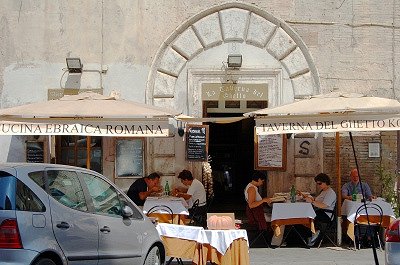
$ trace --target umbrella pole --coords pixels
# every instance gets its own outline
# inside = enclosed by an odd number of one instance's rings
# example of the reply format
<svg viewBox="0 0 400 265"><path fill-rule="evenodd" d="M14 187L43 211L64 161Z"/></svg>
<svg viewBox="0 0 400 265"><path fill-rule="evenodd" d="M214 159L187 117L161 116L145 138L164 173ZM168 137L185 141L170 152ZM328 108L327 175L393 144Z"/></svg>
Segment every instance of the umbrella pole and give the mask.
<svg viewBox="0 0 400 265"><path fill-rule="evenodd" d="M353 133L349 132L354 157L357 170L358 171L359 179L363 201L365 209L367 220L367 224L368 228L366 229L370 230L371 229L368 212L366 205L366 200L363 189L362 182L361 174L360 173L356 155L355 150L352 134ZM375 265L379 265L379 261L378 261L376 249L375 244L375 238L376 237L372 236L372 246Z"/></svg>
<svg viewBox="0 0 400 265"><path fill-rule="evenodd" d="M341 213L341 200L342 202L341 193L341 175L340 154L340 136L339 132L336 132L335 136L336 144L336 149L335 151L336 157L337 187L338 194L337 198L337 244L339 247L342 243L342 231L341 226L342 222Z"/></svg>

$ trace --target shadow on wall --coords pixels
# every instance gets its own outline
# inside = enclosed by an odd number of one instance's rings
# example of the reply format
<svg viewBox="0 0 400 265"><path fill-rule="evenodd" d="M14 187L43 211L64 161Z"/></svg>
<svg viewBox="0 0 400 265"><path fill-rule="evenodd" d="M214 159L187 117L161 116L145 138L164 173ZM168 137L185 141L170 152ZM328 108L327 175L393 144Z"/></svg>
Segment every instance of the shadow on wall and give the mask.
<svg viewBox="0 0 400 265"><path fill-rule="evenodd" d="M0 136L0 144L2 147L2 151L0 157L1 162L26 162L26 145L25 147L26 136ZM4 158L5 160L2 159Z"/></svg>

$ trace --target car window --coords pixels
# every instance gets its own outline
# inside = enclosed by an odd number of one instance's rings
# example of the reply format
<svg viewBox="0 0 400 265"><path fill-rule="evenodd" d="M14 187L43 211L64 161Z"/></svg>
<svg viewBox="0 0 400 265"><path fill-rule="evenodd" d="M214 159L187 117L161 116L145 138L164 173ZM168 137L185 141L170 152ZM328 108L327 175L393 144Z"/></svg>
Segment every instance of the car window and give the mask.
<svg viewBox="0 0 400 265"><path fill-rule="evenodd" d="M122 205L117 192L116 192L115 188L105 181L98 177L87 173L82 173L83 180L86 184L90 194L93 204L96 213L111 215L122 216Z"/></svg>
<svg viewBox="0 0 400 265"><path fill-rule="evenodd" d="M44 171L37 171L35 172L29 172L28 175L31 179L43 189L45 190L45 184L44 175Z"/></svg>
<svg viewBox="0 0 400 265"><path fill-rule="evenodd" d="M28 188L25 184L18 180L17 182L16 197L16 210L22 211L37 212L44 212L46 209L44 205L31 189Z"/></svg>
<svg viewBox="0 0 400 265"><path fill-rule="evenodd" d="M15 177L11 176L4 172L0 172L1 173L0 178L0 210L15 210L15 192L17 179Z"/></svg>
<svg viewBox="0 0 400 265"><path fill-rule="evenodd" d="M39 198L34 194L32 190L28 188L25 184L16 178L4 172L0 173L0 210L14 210L21 211L40 212L44 212L46 208Z"/></svg>
<svg viewBox="0 0 400 265"><path fill-rule="evenodd" d="M59 202L68 207L74 209L82 211L86 211L88 210L83 191L78 178L77 173L73 171L61 170L50 170L46 172L48 178L50 195Z"/></svg>

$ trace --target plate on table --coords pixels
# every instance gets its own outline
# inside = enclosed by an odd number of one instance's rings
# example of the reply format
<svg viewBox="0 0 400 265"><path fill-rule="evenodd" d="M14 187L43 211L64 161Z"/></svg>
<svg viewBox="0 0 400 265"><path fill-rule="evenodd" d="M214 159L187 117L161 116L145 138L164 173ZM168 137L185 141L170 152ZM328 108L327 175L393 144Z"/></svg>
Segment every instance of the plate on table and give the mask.
<svg viewBox="0 0 400 265"><path fill-rule="evenodd" d="M270 201L275 202L285 202L286 200L287 199L283 196L276 196L270 199L272 200Z"/></svg>

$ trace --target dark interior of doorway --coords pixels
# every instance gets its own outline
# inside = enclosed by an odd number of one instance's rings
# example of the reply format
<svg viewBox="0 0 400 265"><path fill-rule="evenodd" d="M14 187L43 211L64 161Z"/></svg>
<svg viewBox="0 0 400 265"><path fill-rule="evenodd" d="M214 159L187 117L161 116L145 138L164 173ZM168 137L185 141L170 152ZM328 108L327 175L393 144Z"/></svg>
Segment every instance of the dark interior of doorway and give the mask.
<svg viewBox="0 0 400 265"><path fill-rule="evenodd" d="M253 171L254 159L254 119L248 118L237 122L225 124L209 123L209 130L210 134L209 141L209 154L211 158L211 166L213 174L215 198L210 210L217 212L234 212L239 219L244 215L245 209L244 189L248 182ZM223 114L219 113L217 114L208 113L209 117L217 116L220 117L237 117L243 114Z"/></svg>

